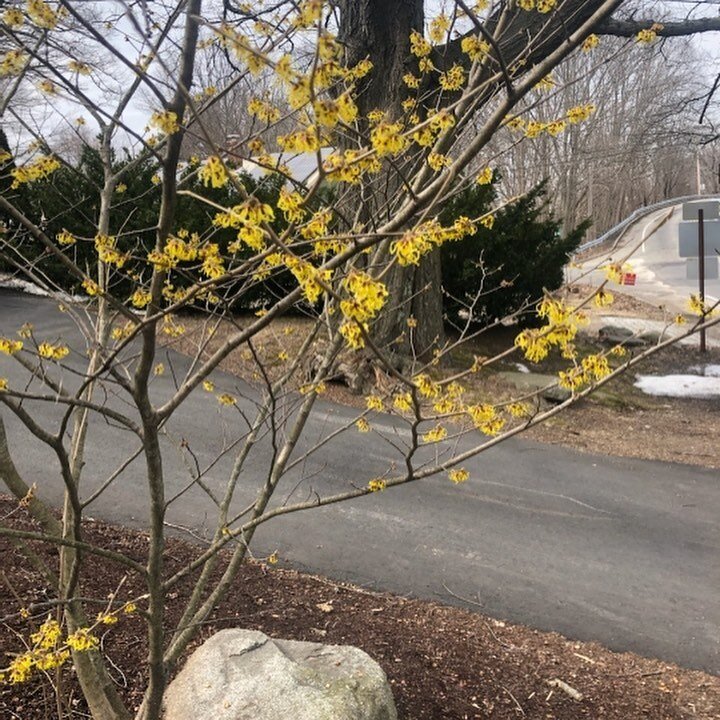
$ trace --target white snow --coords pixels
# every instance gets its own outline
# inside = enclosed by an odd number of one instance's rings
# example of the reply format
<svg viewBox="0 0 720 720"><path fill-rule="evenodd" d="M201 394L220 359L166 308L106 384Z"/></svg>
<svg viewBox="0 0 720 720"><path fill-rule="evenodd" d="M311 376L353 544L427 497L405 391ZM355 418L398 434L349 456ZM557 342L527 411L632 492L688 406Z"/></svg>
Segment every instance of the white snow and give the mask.
<svg viewBox="0 0 720 720"><path fill-rule="evenodd" d="M514 364L517 370L522 373L526 373L527 374L531 372L529 368L525 365L521 363L518 362L514 363Z"/></svg>
<svg viewBox="0 0 720 720"><path fill-rule="evenodd" d="M714 364L706 364L704 365L698 365L688 368L689 372L702 376L716 378L720 378L720 365Z"/></svg>
<svg viewBox="0 0 720 720"><path fill-rule="evenodd" d="M0 288L16 290L29 294L46 297L52 297L64 302L84 302L88 298L81 296L72 296L60 291L51 293L29 281L11 275L7 273L0 273Z"/></svg>
<svg viewBox="0 0 720 720"><path fill-rule="evenodd" d="M661 376L644 375L638 375L635 386L648 395L683 398L696 398L707 399L720 397L720 371L717 375L707 376L677 374Z"/></svg>

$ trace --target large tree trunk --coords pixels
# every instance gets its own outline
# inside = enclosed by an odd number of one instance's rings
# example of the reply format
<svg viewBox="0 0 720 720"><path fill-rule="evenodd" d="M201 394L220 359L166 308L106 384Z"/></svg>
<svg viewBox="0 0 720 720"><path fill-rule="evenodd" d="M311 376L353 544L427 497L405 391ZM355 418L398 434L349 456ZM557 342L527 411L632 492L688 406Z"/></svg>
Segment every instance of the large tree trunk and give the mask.
<svg viewBox="0 0 720 720"><path fill-rule="evenodd" d="M413 29L422 33L424 24L424 0L342 0L339 38L346 48L348 63L353 64L368 57L373 64L373 69L359 93L358 102L362 116L377 108L385 111L391 119L402 114L401 103L407 92L401 77L414 68L409 39ZM379 346L388 347L403 355L427 355L443 338L441 279L439 252L435 252L424 258L419 267L395 267L386 280L392 303L373 326L373 338ZM401 185L397 173L392 172L379 183L374 183L376 194L367 193L352 200L363 204L361 217L364 222L373 224L387 218L393 207L392 199ZM407 322L410 317L417 319L417 325L410 333Z"/></svg>

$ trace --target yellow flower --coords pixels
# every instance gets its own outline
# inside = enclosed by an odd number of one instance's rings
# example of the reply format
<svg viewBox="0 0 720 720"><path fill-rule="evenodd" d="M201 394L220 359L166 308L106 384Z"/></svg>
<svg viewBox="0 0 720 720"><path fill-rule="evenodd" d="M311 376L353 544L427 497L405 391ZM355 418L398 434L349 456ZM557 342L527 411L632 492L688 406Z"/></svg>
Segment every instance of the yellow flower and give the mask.
<svg viewBox="0 0 720 720"><path fill-rule="evenodd" d="M430 430L423 434L421 438L423 442L428 443L433 443L441 441L447 437L447 431L442 425L437 425L436 427Z"/></svg>
<svg viewBox="0 0 720 720"><path fill-rule="evenodd" d="M401 123L381 123L372 129L371 134L371 143L378 156L397 155L407 147L408 141L407 137L403 135L403 127Z"/></svg>
<svg viewBox="0 0 720 720"><path fill-rule="evenodd" d="M484 40L476 36L469 36L462 39L461 44L461 49L463 53L467 54L471 61L478 61L483 59L491 50L491 46Z"/></svg>
<svg viewBox="0 0 720 720"><path fill-rule="evenodd" d="M164 133L168 135L172 135L180 130L177 113L170 111L156 111L151 115L150 122L151 126L156 127Z"/></svg>
<svg viewBox="0 0 720 720"><path fill-rule="evenodd" d="M61 167L61 163L56 157L42 155L33 161L25 165L13 169L11 173L13 180L11 187L15 190L23 184L29 184L41 179L45 179ZM4 73L0 69L0 77Z"/></svg>
<svg viewBox="0 0 720 720"><path fill-rule="evenodd" d="M386 481L379 479L374 479L368 482L368 489L372 492L380 492L386 490Z"/></svg>
<svg viewBox="0 0 720 720"><path fill-rule="evenodd" d="M384 409L383 399L376 395L370 395L366 397L366 407L370 410L383 411Z"/></svg>
<svg viewBox="0 0 720 720"><path fill-rule="evenodd" d="M450 479L453 483L458 484L467 481L469 477L469 472L463 468L459 468L450 470L448 474Z"/></svg>
<svg viewBox="0 0 720 720"><path fill-rule="evenodd" d="M20 351L23 347L23 342L9 339L4 337L0 337L0 353L8 355L12 355Z"/></svg>
<svg viewBox="0 0 720 720"><path fill-rule="evenodd" d="M589 52L599 45L600 40L596 34L591 34L586 38L581 47L583 52Z"/></svg>
<svg viewBox="0 0 720 720"><path fill-rule="evenodd" d="M93 649L98 646L99 642L97 637L91 635L88 628L82 628L67 637L66 644L71 648L79 652L87 651Z"/></svg>
<svg viewBox="0 0 720 720"><path fill-rule="evenodd" d="M405 412L410 410L412 406L412 398L409 392L399 394L395 395L393 399L393 405L398 411Z"/></svg>
<svg viewBox="0 0 720 720"><path fill-rule="evenodd" d="M414 30L410 35L411 51L412 54L419 58L425 57L431 53L432 47L429 41L424 38L421 34Z"/></svg>
<svg viewBox="0 0 720 720"><path fill-rule="evenodd" d="M136 289L130 298L130 301L133 306L140 309L145 308L149 304L151 299L151 295L148 290L140 289Z"/></svg>
<svg viewBox="0 0 720 720"><path fill-rule="evenodd" d="M440 87L447 91L453 91L461 89L465 82L465 71L462 65L454 64L448 71L441 74L439 78Z"/></svg>
<svg viewBox="0 0 720 720"><path fill-rule="evenodd" d="M479 185L487 185L491 183L493 179L494 173L493 169L487 166L478 176L476 179L476 183Z"/></svg>
<svg viewBox="0 0 720 720"><path fill-rule="evenodd" d="M24 22L24 16L22 12L19 8L9 8L3 12L2 18L3 22L10 28L15 28L21 26Z"/></svg>
<svg viewBox="0 0 720 720"><path fill-rule="evenodd" d="M101 614L103 613L97 615L97 622L106 625L115 625L118 621L118 617L113 614Z"/></svg>
<svg viewBox="0 0 720 720"><path fill-rule="evenodd" d="M371 427L367 420L363 416L357 420L355 424L359 432L366 433L370 431Z"/></svg>
<svg viewBox="0 0 720 720"><path fill-rule="evenodd" d="M213 392L215 388L215 384L210 380L204 380L202 384L203 388L206 392Z"/></svg>
<svg viewBox="0 0 720 720"><path fill-rule="evenodd" d="M205 186L211 185L214 189L222 187L227 183L228 179L226 171L221 159L217 156L210 156L205 162L198 172L198 176Z"/></svg>
<svg viewBox="0 0 720 720"><path fill-rule="evenodd" d="M159 363L154 366L153 372L155 376L159 376L163 375L165 371L165 367L163 363Z"/></svg>
<svg viewBox="0 0 720 720"><path fill-rule="evenodd" d="M657 38L657 33L655 29L651 28L647 29L643 29L638 32L636 36L636 42L640 44L645 44L647 45L653 43ZM659 29L663 28L661 25Z"/></svg>
<svg viewBox="0 0 720 720"><path fill-rule="evenodd" d="M50 649L55 647L61 636L61 629L59 623L52 618L48 617L43 623L38 630L30 636L31 641L36 648L45 649Z"/></svg>
<svg viewBox="0 0 720 720"><path fill-rule="evenodd" d="M708 316L711 314L708 306L706 302L701 300L698 295L692 294L688 302L688 307L690 312L701 317Z"/></svg>
<svg viewBox="0 0 720 720"><path fill-rule="evenodd" d="M520 418L525 417L529 415L529 410L528 406L524 403L512 403L506 408L512 417Z"/></svg>
<svg viewBox="0 0 720 720"><path fill-rule="evenodd" d="M60 16L43 0L27 0L26 7L26 11L28 16L33 23L39 27L45 29L53 29L57 24Z"/></svg>
<svg viewBox="0 0 720 720"><path fill-rule="evenodd" d="M95 296L100 295L102 291L100 287L97 283L90 279L88 278L83 280L82 286L86 293L91 296Z"/></svg>
<svg viewBox="0 0 720 720"><path fill-rule="evenodd" d="M38 353L40 357L47 359L58 360L58 361L64 359L69 353L69 348L61 345L56 346L44 341L38 347Z"/></svg>
<svg viewBox="0 0 720 720"><path fill-rule="evenodd" d="M610 292L600 289L596 294L594 300L595 305L600 308L606 307L610 305L614 302L614 296Z"/></svg>
<svg viewBox="0 0 720 720"><path fill-rule="evenodd" d="M219 403L224 406L232 406L236 404L236 398L230 394L226 393L221 393L217 398Z"/></svg>

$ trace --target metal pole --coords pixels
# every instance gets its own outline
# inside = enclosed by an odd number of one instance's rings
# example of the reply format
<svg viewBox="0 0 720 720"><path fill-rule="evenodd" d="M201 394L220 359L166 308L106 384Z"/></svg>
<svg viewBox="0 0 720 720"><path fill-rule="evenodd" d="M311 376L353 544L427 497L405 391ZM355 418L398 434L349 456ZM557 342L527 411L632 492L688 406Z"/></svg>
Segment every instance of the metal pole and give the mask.
<svg viewBox="0 0 720 720"><path fill-rule="evenodd" d="M705 254L704 231L704 210L701 208L698 209L698 264L699 286L699 298L703 309L705 305L705 263L704 258ZM706 353L706 330L704 326L705 320L704 315L702 319L703 325L700 330L700 353Z"/></svg>

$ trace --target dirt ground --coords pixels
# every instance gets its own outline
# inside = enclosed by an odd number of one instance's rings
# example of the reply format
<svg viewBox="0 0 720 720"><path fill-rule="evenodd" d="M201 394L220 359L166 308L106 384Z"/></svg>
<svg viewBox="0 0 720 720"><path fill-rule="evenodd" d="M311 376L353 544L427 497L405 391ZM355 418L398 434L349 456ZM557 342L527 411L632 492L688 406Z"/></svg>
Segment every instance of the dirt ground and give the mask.
<svg viewBox="0 0 720 720"><path fill-rule="evenodd" d="M720 364L720 349L716 348L701 356L696 348L678 345L664 350L606 386L602 392L571 407L565 412L526 432L526 437L587 452L698 465L711 468L720 468L720 400L679 399L647 396L635 387L636 374L665 374L684 371L690 366L700 364ZM255 350L265 363L270 378L275 380L287 366L280 358L284 352L292 358L306 336L311 321L301 316L288 316L274 322L257 337ZM568 364L556 356L534 366L516 353L497 366L464 379L470 395L480 401L503 401L518 395L503 371L517 371L517 362L536 373L554 374ZM433 370L438 379L467 367L474 355L490 356L512 345L517 329L502 328L465 346L451 356L450 364ZM669 320L663 310L613 290L615 301L612 306L601 311L591 307L589 313L643 318L653 320ZM241 348L230 355L220 367L252 383L263 382L252 354L247 348ZM182 320L188 330L185 336L173 342L175 348L193 355L207 326L200 316L191 316ZM330 382L326 392L327 399L361 408L365 407L364 396L352 394L346 386ZM207 345L209 350L216 348L234 327L230 322L222 322ZM602 349L596 335L584 334L579 344L588 352ZM242 325L251 318L238 317L237 322Z"/></svg>
<svg viewBox="0 0 720 720"><path fill-rule="evenodd" d="M334 644L350 644L362 648L380 663L390 680L401 720L461 720L465 719L520 720L577 720L581 718L624 720L708 720L720 718L720 678L631 654L614 654L596 644L578 642L493 619L474 612L366 590L278 567L249 562L244 566L227 598L201 630L201 640L221 628L238 626L260 630L272 636ZM5 538L0 538L0 551L4 559L0 597L0 663L23 649L23 641L48 615L42 607L27 620L19 617L20 606L51 600L53 595L17 548ZM125 616L102 635L102 646L111 662L111 674L123 697L132 707L137 705L144 682L146 644L141 615ZM41 676L22 685L0 685L0 717L9 720L47 720L58 716L48 680ZM89 521L85 527L85 539L143 562L148 540L142 533ZM97 598L102 608L108 594L116 589L121 573L104 559L92 559L92 586L83 587L84 595ZM68 719L88 717L72 672L66 669L61 676ZM165 554L168 575L201 552L201 548L172 537ZM167 627L175 623L192 584L190 580L175 589L167 603ZM0 495L0 518L12 512L11 525L30 529L33 523L9 500ZM145 591L138 577L129 574L119 597L124 601ZM36 546L41 558L52 567L57 552L43 545ZM557 684L558 679L580 694L574 697Z"/></svg>

